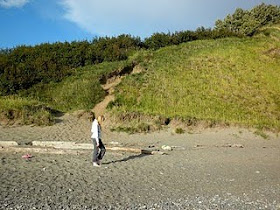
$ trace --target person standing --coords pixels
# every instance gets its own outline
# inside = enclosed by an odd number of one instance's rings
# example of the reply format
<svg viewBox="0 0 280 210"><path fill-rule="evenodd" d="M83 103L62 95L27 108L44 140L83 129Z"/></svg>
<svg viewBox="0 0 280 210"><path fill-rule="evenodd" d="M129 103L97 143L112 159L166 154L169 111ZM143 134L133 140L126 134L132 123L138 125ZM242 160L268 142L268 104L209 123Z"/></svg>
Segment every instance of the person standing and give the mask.
<svg viewBox="0 0 280 210"><path fill-rule="evenodd" d="M102 141L101 132L101 124L104 119L104 117L102 116L98 116L97 120L93 115L92 119L92 123L91 132L92 133L91 137L93 144L93 166L100 167L101 163L101 161L105 155L106 149Z"/></svg>

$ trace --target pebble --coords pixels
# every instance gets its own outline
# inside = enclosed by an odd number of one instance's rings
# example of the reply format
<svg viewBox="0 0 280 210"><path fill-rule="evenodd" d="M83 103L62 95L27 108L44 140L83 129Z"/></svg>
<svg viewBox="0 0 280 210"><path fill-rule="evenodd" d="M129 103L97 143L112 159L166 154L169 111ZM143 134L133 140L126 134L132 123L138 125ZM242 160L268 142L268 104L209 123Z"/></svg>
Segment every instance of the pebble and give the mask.
<svg viewBox="0 0 280 210"><path fill-rule="evenodd" d="M166 151L172 151L172 147L171 146L163 145L161 148Z"/></svg>

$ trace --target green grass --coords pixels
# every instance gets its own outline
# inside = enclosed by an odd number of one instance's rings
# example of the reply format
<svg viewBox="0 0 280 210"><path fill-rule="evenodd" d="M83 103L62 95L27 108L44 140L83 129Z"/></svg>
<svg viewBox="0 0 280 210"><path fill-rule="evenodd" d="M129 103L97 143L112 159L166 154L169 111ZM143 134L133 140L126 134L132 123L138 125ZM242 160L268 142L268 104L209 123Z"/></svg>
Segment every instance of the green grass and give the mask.
<svg viewBox="0 0 280 210"><path fill-rule="evenodd" d="M261 29L259 31L256 36L264 36L272 38L276 40L277 41L279 41L280 39L280 24L275 24L273 25L264 27Z"/></svg>
<svg viewBox="0 0 280 210"><path fill-rule="evenodd" d="M214 40L201 40L163 48L157 51L148 51L142 50L137 52L126 61L106 63L74 69L73 74L59 83L39 84L27 90L21 91L16 96L0 98L0 108L1 118L13 120L19 119L26 124L34 123L37 119L49 119L52 123L52 114L46 107L64 112L71 112L77 110L90 110L107 95L101 86L101 78L119 69L138 63L143 71L138 74L128 75L116 89L116 100L110 104L110 109L115 116L129 116L134 113L138 113L136 117L117 121L125 122L116 126L117 130L127 130L131 132L149 131L164 126L160 119L180 119L188 125L195 125L201 121L208 122L210 126L218 124L248 126L260 129L280 130L280 39L279 25L263 28L254 38L230 38ZM43 120L39 120L36 124L43 124Z"/></svg>
<svg viewBox="0 0 280 210"><path fill-rule="evenodd" d="M267 35L259 35L253 38L242 38L244 39L232 38L197 41L160 49L152 54L148 63L144 61L140 64L147 68L147 72L136 75L132 75L124 80L117 90L117 97L114 103L113 112L117 113L128 112L138 112L145 115L156 115L174 118L192 119L208 121L218 123L222 123L280 130L280 57L276 54L270 53L272 49L280 50L280 42L274 38L280 34L278 29L268 28L260 33Z"/></svg>
<svg viewBox="0 0 280 210"><path fill-rule="evenodd" d="M133 124L130 126L122 126L122 125L115 127L111 128L111 131L119 132L123 132L131 134L138 133L146 133L152 130L151 129L151 128L149 124L143 122L139 124L136 124L138 125Z"/></svg>
<svg viewBox="0 0 280 210"><path fill-rule="evenodd" d="M175 131L176 134L181 134L185 133L184 129L180 128L176 128Z"/></svg>
<svg viewBox="0 0 280 210"><path fill-rule="evenodd" d="M12 96L14 97L4 97L0 98L0 119L2 123L7 125L16 123L19 124L23 124L30 125L28 124L43 125L51 125L54 123L53 112L47 107L41 104L34 100L31 100Z"/></svg>
<svg viewBox="0 0 280 210"><path fill-rule="evenodd" d="M269 140L269 135L268 135L261 130L257 130L253 133L256 135L262 137L262 138L267 140L268 138Z"/></svg>
<svg viewBox="0 0 280 210"><path fill-rule="evenodd" d="M101 87L100 78L116 70L121 69L129 65L128 61L124 61L122 62L115 62L107 63L107 62L97 65L74 69L72 75L57 83L42 84L38 84L29 89L20 92L16 95L8 97L0 97L0 121L5 124L11 124L15 123L24 124L49 125L54 124L54 114L52 110L56 110L62 112L70 112L78 110L90 110L105 97L106 93Z"/></svg>
<svg viewBox="0 0 280 210"><path fill-rule="evenodd" d="M108 63L106 62L98 65L88 66L81 68L75 69L73 75L68 77L61 82L57 83L39 84L27 90L20 93L21 97L28 97L47 104L54 109L64 112L71 112L77 110L90 110L105 97L106 93L101 87L100 78L104 75L106 75L115 70L120 69L126 66L128 62L114 62Z"/></svg>

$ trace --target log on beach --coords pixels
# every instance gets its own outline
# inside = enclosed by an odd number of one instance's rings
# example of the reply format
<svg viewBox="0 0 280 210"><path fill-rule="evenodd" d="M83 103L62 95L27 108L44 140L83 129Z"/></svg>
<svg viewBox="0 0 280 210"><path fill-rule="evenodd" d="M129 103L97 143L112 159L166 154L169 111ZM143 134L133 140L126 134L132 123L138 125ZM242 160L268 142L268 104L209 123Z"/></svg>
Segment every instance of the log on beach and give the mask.
<svg viewBox="0 0 280 210"><path fill-rule="evenodd" d="M0 147L11 147L18 146L18 143L14 141L0 141Z"/></svg>
<svg viewBox="0 0 280 210"><path fill-rule="evenodd" d="M63 141L32 141L32 145L34 146L43 147L49 147L59 149L66 149L75 150L79 149L86 150L91 150L93 149L93 145L92 144L84 143L69 142Z"/></svg>
<svg viewBox="0 0 280 210"><path fill-rule="evenodd" d="M0 141L0 147L2 147L0 151L4 151L9 152L7 151L22 152L47 153L54 154L76 154L84 152L88 150L92 150L93 149L93 145L92 144L84 143L68 142L64 141L33 141L32 143L32 147L19 147L18 143L14 141ZM117 152L124 152L140 154L153 155L154 155L158 154L163 155L167 153L155 150L149 150L136 148L122 147L106 147L107 152L108 151Z"/></svg>
<svg viewBox="0 0 280 210"><path fill-rule="evenodd" d="M57 149L53 148L47 148L23 147L8 147L4 148L0 148L0 152L5 152L28 153L33 153L50 154L56 154L60 155L67 154L73 154L77 155L86 152L86 150L80 151L82 150L77 151L77 150Z"/></svg>

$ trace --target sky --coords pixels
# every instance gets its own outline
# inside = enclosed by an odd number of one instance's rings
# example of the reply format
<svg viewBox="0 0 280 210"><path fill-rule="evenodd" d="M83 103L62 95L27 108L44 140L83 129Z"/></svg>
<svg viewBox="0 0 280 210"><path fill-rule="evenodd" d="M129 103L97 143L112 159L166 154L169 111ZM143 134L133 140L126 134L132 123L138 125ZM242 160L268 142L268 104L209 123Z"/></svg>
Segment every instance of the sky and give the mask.
<svg viewBox="0 0 280 210"><path fill-rule="evenodd" d="M249 9L263 2L269 4L280 6L280 0L0 0L0 48L10 48L22 45L34 45L42 43L46 43L87 40L91 41L94 37L103 36L116 36L122 34L129 34L133 36L138 36L143 39L157 32L172 32L186 30L194 30L200 26L209 27L214 27L216 19L224 19L227 14L231 14L238 8Z"/></svg>

